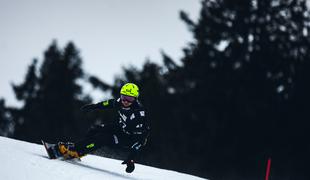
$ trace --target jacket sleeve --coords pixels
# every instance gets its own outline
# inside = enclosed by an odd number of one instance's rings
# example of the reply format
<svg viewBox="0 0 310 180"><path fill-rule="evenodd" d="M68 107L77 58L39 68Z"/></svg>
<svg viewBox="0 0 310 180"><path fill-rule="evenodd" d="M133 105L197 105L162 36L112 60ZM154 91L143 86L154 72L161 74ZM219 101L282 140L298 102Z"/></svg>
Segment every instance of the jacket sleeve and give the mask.
<svg viewBox="0 0 310 180"><path fill-rule="evenodd" d="M81 111L88 112L95 111L93 110L107 109L111 109L115 107L116 101L114 99L111 99L104 101L94 104L90 104L84 105L85 106L81 107Z"/></svg>
<svg viewBox="0 0 310 180"><path fill-rule="evenodd" d="M116 105L116 100L114 99L111 99L107 100L97 103L96 106L98 109L111 109L115 107Z"/></svg>

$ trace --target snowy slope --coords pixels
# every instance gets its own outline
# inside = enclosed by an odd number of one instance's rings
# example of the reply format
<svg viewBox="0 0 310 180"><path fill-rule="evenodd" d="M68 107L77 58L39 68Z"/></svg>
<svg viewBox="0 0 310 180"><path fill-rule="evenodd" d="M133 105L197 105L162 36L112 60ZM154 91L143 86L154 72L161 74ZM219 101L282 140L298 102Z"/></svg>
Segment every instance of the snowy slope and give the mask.
<svg viewBox="0 0 310 180"><path fill-rule="evenodd" d="M160 180L164 179L175 180L201 180L202 178L176 172L146 166L137 164L134 172L130 174L125 172L125 166L121 165L121 161L117 160L100 157L92 155L89 155L83 158L81 162L68 162L57 160L52 160L48 159L43 145L39 145L2 137L0 137L0 179L7 180L89 180L132 179L130 180L139 179L153 179Z"/></svg>

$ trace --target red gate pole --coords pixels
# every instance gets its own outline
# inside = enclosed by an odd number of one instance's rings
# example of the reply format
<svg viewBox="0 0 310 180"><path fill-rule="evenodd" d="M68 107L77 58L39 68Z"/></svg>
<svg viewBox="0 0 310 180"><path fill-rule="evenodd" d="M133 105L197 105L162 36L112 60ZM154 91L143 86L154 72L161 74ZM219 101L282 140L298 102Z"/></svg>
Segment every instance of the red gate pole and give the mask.
<svg viewBox="0 0 310 180"><path fill-rule="evenodd" d="M271 163L271 158L268 158L267 166L266 171L266 173L265 180L269 180L270 173Z"/></svg>

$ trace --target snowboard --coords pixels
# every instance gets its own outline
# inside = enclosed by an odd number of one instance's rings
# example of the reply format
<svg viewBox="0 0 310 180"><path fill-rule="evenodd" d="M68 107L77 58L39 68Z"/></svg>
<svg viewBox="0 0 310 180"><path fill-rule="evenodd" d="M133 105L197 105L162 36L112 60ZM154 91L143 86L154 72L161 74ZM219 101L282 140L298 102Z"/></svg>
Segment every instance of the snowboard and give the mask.
<svg viewBox="0 0 310 180"><path fill-rule="evenodd" d="M41 140L42 144L43 144L48 155L49 159L58 159L63 157L60 153L58 149L58 145L57 144L53 144L45 142L46 141Z"/></svg>
<svg viewBox="0 0 310 180"><path fill-rule="evenodd" d="M66 158L60 153L58 148L58 144L54 144L46 142L43 140L41 140L42 144L43 144L48 155L48 158L51 159L69 160L71 161L74 160L81 161L81 159L79 158Z"/></svg>

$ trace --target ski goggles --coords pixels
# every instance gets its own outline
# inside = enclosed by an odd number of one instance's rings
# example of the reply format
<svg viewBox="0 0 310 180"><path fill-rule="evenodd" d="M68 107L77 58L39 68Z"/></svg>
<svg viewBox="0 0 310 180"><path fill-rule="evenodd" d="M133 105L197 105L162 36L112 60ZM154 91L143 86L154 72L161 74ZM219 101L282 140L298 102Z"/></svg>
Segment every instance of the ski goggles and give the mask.
<svg viewBox="0 0 310 180"><path fill-rule="evenodd" d="M120 99L123 101L128 101L126 102L132 103L137 99L134 97L123 95L121 95Z"/></svg>

